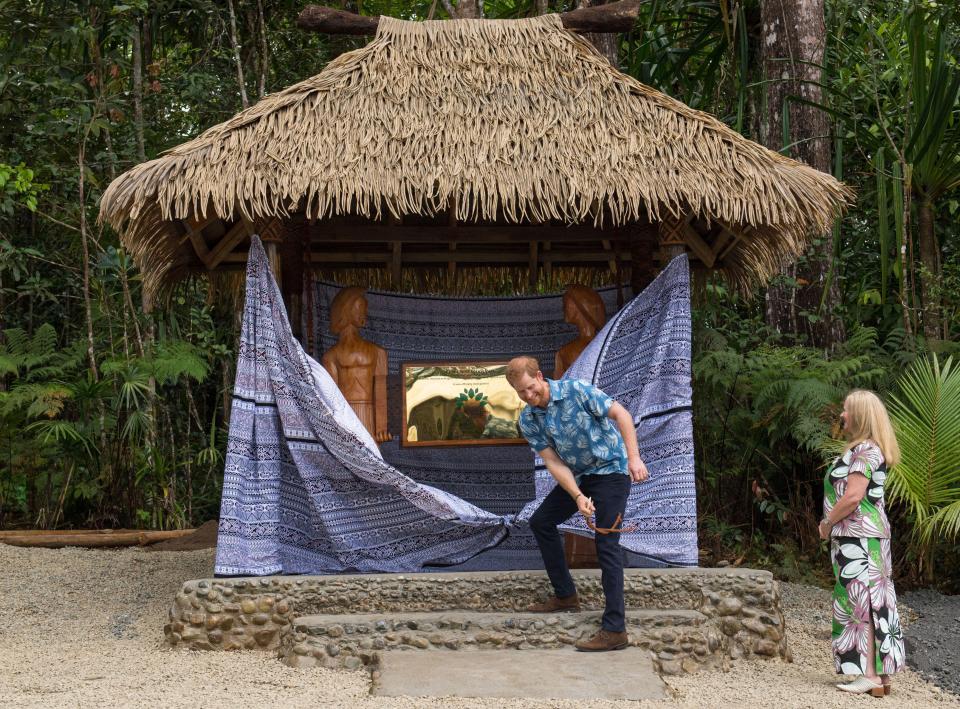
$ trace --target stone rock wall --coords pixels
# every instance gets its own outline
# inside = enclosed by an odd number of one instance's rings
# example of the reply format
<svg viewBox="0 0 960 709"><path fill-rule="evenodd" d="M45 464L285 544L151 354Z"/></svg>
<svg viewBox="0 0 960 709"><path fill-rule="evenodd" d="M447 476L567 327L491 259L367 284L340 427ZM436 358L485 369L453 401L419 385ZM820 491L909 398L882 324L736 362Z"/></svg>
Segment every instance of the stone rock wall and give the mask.
<svg viewBox="0 0 960 709"><path fill-rule="evenodd" d="M164 626L165 637L171 645L207 650L270 649L277 648L280 643L281 632L289 627L293 618L291 598L266 579L254 580L237 579L228 581L214 580L188 581L177 595L168 615L169 622Z"/></svg>
<svg viewBox="0 0 960 709"><path fill-rule="evenodd" d="M375 670L379 664L382 651L427 650L443 652L502 649L547 649L573 645L579 637L592 635L600 625L601 612L590 612L538 615L523 613L487 613L468 611L434 613L306 616L296 620L283 637L279 655L283 663L296 667L321 666L353 669L365 666ZM725 666L729 659L723 651L726 639L701 613L694 611L632 611L627 612L626 623L631 645L649 649L656 665L667 673L692 672L704 666Z"/></svg>
<svg viewBox="0 0 960 709"><path fill-rule="evenodd" d="M197 649L276 649L294 664L319 663L338 666L375 664L373 653L396 646L435 648L496 647L495 637L508 647L547 647L568 642L573 633L529 633L527 629L503 627L494 632L446 633L379 629L366 633L370 645L324 642L321 649L307 630L293 628L296 618L319 614L344 616L343 627L357 627L349 618L358 614L393 614L453 611L498 612L520 611L534 599L551 593L544 572L510 572L437 573L206 579L186 582L176 597L164 629L169 644ZM716 661L749 657L790 659L778 585L769 572L745 569L627 569L624 577L627 609L697 610L706 619L694 628L652 627L640 632L631 627L634 643L650 648L658 669L667 675L691 670ZM602 609L603 599L599 570L573 571L584 611ZM386 617L380 620L385 624L401 621ZM373 635L379 636L384 648L378 648ZM335 655L327 651L336 645Z"/></svg>

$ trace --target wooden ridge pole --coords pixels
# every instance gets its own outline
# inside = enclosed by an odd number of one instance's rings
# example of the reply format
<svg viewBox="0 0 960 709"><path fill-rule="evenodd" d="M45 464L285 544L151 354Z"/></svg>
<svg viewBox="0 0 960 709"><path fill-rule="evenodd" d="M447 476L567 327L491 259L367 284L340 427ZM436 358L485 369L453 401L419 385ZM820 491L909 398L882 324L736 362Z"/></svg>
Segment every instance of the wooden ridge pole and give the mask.
<svg viewBox="0 0 960 709"><path fill-rule="evenodd" d="M568 12L560 13L561 22L566 29L582 33L613 33L630 31L637 19L641 0L620 0L609 4L576 9ZM351 35L375 35L381 16L364 16L338 9L317 5L307 5L299 14L296 23L300 29L330 34Z"/></svg>

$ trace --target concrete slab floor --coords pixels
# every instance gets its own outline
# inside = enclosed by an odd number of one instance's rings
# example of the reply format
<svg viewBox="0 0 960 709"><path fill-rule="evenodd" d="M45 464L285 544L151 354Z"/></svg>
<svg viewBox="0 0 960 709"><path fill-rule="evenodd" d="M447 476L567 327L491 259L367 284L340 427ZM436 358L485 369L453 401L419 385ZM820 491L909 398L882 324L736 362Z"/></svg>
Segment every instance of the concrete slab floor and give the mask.
<svg viewBox="0 0 960 709"><path fill-rule="evenodd" d="M625 700L658 699L666 696L664 683L654 670L648 651L640 648L629 648L614 652L584 653L565 648L556 650L541 650L442 652L395 651L382 653L380 677L373 687L373 693L380 696L479 697L559 699L586 700L590 699Z"/></svg>

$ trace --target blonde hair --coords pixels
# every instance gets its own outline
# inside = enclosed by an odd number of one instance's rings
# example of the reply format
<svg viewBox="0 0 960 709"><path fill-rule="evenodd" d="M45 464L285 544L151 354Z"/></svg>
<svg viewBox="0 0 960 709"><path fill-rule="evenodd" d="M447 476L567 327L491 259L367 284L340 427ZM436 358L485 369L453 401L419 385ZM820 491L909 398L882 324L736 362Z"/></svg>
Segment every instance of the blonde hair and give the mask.
<svg viewBox="0 0 960 709"><path fill-rule="evenodd" d="M508 382L512 385L525 374L535 377L540 368L537 358L526 356L520 356L512 359L508 363L505 375Z"/></svg>
<svg viewBox="0 0 960 709"><path fill-rule="evenodd" d="M873 391L857 389L850 392L845 399L844 403L847 414L846 434L848 442L845 452L866 440L871 440L878 445L888 466L893 467L900 462L900 449L886 409L880 398Z"/></svg>

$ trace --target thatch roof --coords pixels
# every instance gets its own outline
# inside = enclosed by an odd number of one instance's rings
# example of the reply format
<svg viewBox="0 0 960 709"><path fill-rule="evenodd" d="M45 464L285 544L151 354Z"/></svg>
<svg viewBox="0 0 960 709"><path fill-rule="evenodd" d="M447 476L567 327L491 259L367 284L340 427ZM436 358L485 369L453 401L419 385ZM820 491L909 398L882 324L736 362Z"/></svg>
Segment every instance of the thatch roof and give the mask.
<svg viewBox="0 0 960 709"><path fill-rule="evenodd" d="M317 75L277 93L157 159L134 167L111 183L101 201L101 217L117 228L152 286L173 279L190 264L199 264L178 220L214 214L225 222L245 218L255 222L300 211L315 219L348 213L375 217L439 213L453 204L460 221L622 223L687 216L735 235L716 267L741 284L766 278L801 251L811 234L827 231L851 195L836 179L749 141L712 116L696 111L616 70L587 40L563 28L556 14L521 20L459 20L411 22L382 17L375 38L361 49L339 56Z"/></svg>

